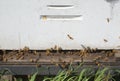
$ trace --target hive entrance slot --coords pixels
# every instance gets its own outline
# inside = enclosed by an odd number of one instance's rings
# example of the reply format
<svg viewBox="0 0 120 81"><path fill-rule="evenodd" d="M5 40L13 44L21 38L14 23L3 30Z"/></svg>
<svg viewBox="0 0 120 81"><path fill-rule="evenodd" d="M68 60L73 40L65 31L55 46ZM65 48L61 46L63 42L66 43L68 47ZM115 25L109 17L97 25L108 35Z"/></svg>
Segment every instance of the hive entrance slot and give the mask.
<svg viewBox="0 0 120 81"><path fill-rule="evenodd" d="M48 8L55 9L64 9L73 8L73 5L47 5Z"/></svg>
<svg viewBox="0 0 120 81"><path fill-rule="evenodd" d="M82 20L83 18L83 16L81 15L41 15L41 19L44 20Z"/></svg>

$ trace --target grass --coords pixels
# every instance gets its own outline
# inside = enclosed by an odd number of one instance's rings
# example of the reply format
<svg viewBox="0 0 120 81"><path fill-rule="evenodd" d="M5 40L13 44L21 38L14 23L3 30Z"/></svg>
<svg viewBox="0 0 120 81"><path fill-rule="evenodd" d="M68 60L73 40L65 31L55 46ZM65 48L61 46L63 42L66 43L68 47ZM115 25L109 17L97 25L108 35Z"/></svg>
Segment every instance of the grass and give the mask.
<svg viewBox="0 0 120 81"><path fill-rule="evenodd" d="M41 81L120 81L119 77L118 79L115 79L116 74L117 75L120 75L120 70L116 69L118 70L107 68L108 67L102 68L100 68L96 69L96 70L91 67L81 68L81 66L76 67L78 68L73 69L73 67L71 66L68 68L70 69L64 70L59 71L57 75L55 76L49 77L51 76L44 76L44 79ZM35 73L29 77L28 81L39 81L37 80L36 79L36 78L38 74L38 72ZM16 78L16 81L23 81L22 78ZM0 76L2 76L4 72L3 70L0 74L1 74ZM4 80L2 81L6 81L8 80ZM1 78L0 80L1 81Z"/></svg>
<svg viewBox="0 0 120 81"><path fill-rule="evenodd" d="M80 71L79 75L71 75L72 73L73 72L69 73L67 72L69 71L62 71L59 73L57 73L59 74L54 77L50 78L49 77L44 79L43 81L111 81L109 80L113 81L114 80L115 81L112 77L110 72L108 68L98 69L95 73L94 69L90 68L85 68Z"/></svg>

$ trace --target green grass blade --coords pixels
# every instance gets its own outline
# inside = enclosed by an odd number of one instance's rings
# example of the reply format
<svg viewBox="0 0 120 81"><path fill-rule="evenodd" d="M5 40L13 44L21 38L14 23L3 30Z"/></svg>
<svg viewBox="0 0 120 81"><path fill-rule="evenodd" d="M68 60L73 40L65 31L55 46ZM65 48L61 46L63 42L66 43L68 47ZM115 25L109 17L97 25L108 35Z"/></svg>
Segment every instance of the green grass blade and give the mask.
<svg viewBox="0 0 120 81"><path fill-rule="evenodd" d="M80 72L79 76L78 81L82 81L84 74L86 71L86 69L84 69Z"/></svg>
<svg viewBox="0 0 120 81"><path fill-rule="evenodd" d="M23 81L22 78L16 78L16 81Z"/></svg>
<svg viewBox="0 0 120 81"><path fill-rule="evenodd" d="M32 75L31 79L28 81L35 81L36 77L38 73L37 71L36 73Z"/></svg>

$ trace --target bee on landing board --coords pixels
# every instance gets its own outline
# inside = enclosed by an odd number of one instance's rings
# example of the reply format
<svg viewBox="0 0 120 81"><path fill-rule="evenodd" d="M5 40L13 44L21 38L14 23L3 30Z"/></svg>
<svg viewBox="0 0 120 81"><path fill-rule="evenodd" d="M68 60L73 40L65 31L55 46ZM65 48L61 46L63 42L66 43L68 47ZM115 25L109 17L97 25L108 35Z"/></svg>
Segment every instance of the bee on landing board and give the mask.
<svg viewBox="0 0 120 81"><path fill-rule="evenodd" d="M68 34L67 33L68 38L72 40L75 38L72 37Z"/></svg>
<svg viewBox="0 0 120 81"><path fill-rule="evenodd" d="M47 49L46 51L46 55L49 56L50 54L50 49Z"/></svg>

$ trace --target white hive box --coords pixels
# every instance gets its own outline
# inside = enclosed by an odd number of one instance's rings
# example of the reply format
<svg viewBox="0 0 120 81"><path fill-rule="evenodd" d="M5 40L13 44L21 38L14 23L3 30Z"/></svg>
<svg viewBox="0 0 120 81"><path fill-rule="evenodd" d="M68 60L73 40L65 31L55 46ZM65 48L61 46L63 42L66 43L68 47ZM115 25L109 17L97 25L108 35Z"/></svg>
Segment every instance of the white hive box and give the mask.
<svg viewBox="0 0 120 81"><path fill-rule="evenodd" d="M23 46L27 46L32 49L37 49L41 50L49 48L54 46L55 45L61 46L64 49L82 49L81 45L88 46L92 48L107 49L119 49L120 47L120 1L118 0L66 0L0 0L0 49L19 49L25 47ZM73 37L73 40L69 39L68 34L72 37Z"/></svg>

